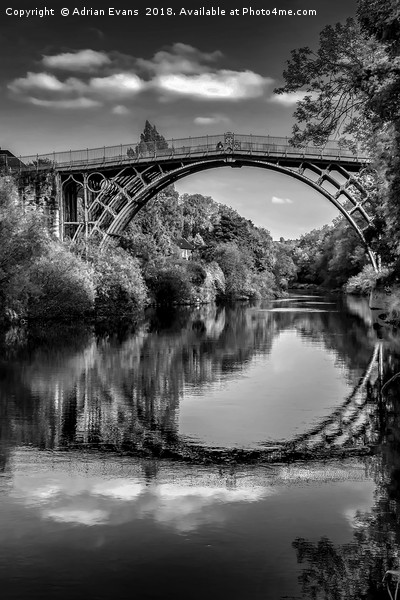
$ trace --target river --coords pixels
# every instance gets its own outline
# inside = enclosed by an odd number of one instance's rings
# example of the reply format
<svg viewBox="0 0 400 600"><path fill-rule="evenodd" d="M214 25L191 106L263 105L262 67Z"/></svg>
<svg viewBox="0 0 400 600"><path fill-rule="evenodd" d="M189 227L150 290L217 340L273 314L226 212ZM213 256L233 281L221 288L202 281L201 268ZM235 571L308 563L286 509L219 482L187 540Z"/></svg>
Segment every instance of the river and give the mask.
<svg viewBox="0 0 400 600"><path fill-rule="evenodd" d="M107 330L105 326L82 326L10 331L3 343L0 364L0 587L2 600L73 600L225 598L236 600L314 599L356 600L389 597L382 579L387 569L399 568L400 377L400 339L374 329L366 300L349 297L337 298L301 293L260 305L208 306L163 313L153 310L136 326ZM394 591L395 580L389 576L389 585Z"/></svg>

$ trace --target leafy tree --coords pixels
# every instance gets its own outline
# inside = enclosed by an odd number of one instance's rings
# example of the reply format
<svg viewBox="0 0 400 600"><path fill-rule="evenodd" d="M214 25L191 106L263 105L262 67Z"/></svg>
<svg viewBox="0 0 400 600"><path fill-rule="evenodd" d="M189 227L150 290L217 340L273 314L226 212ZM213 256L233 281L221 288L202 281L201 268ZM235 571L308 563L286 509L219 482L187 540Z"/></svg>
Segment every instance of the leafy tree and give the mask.
<svg viewBox="0 0 400 600"><path fill-rule="evenodd" d="M319 229L315 229L308 233L301 236L299 240L292 241L292 257L297 269L297 281L303 283L313 283L320 284L323 280L323 275L320 271L320 266L324 253L324 249L325 239L329 236L330 230L330 226L326 225Z"/></svg>
<svg viewBox="0 0 400 600"><path fill-rule="evenodd" d="M372 37L354 19L347 19L346 24L338 23L334 26L327 26L321 31L319 48L313 52L308 46L292 51L292 56L284 73L285 85L275 90L277 94L303 91L307 94L298 103L294 115L297 121L293 129L293 143L301 143L312 141L318 144L324 144L330 136L338 132L346 136L354 143L361 142L365 145L371 144L371 133L385 120L393 118L387 107L386 88L394 75L398 77L398 68L390 62L387 50L376 38ZM306 123L301 131L298 123ZM385 89L383 94L382 84Z"/></svg>
<svg viewBox="0 0 400 600"><path fill-rule="evenodd" d="M161 150L168 149L168 144L165 138L157 131L156 126L151 124L147 119L145 123L144 129L140 136L140 142L135 150L139 153L145 153L147 152L152 153L157 150Z"/></svg>
<svg viewBox="0 0 400 600"><path fill-rule="evenodd" d="M163 304L170 305L182 303L189 303L192 299L192 288L189 274L187 270L187 265L183 263L188 261L182 261L181 263L177 262L173 263L164 262L163 264L154 265L147 270L146 277L146 282L152 295L158 304Z"/></svg>
<svg viewBox="0 0 400 600"><path fill-rule="evenodd" d="M381 49L381 55L371 71L371 94L374 93L372 108L375 117L378 141L374 148L375 165L383 183L381 193L384 203L384 208L383 212L388 226L388 237L389 243L398 256L400 252L400 243L398 238L400 229L400 206L398 201L400 194L400 69L399 4L398 0L371 1L359 0L358 5L358 17L363 31L377 41Z"/></svg>
<svg viewBox="0 0 400 600"><path fill-rule="evenodd" d="M180 206L178 194L173 186L169 186L148 202L145 209L140 211L124 233L121 243L122 247L127 250L134 256L142 257L146 263L159 256L169 256L174 255L176 250L175 239L182 236L183 219Z"/></svg>
<svg viewBox="0 0 400 600"><path fill-rule="evenodd" d="M345 23L325 27L321 33L319 47L315 52L307 47L292 51L292 56L284 73L285 85L277 89L277 93L305 92L305 97L298 103L294 115L297 121L293 129L293 144L302 144L311 141L317 144L324 144L331 135L336 134L342 135L342 140L354 148L360 146L371 154L376 172L375 185L379 190L376 206L383 205L383 214L388 226L387 240L396 254L400 253L400 206L398 202L400 187L400 64L398 33L398 0L385 1L379 0L359 0L358 21L349 18Z"/></svg>
<svg viewBox="0 0 400 600"><path fill-rule="evenodd" d="M279 242L275 242L274 247L274 253L275 263L273 267L273 271L277 281L280 286L287 289L289 283L296 279L297 269L293 259L293 251L291 246L281 241Z"/></svg>
<svg viewBox="0 0 400 600"><path fill-rule="evenodd" d="M214 255L216 262L220 265L225 277L225 294L227 298L232 299L245 296L252 295L254 291L251 285L250 277L251 271L251 263L248 256L241 251L236 244L232 242L220 244L215 248Z"/></svg>
<svg viewBox="0 0 400 600"><path fill-rule="evenodd" d="M368 295L372 290L374 288L378 278L383 277L387 274L387 270L384 270L379 273L376 272L371 265L365 265L361 272L349 278L345 286L345 291L350 294Z"/></svg>
<svg viewBox="0 0 400 600"><path fill-rule="evenodd" d="M95 287L93 279L93 271L90 266L58 243L52 242L48 247L46 253L39 257L31 267L29 271L29 288L28 317L38 319L68 319L74 317L82 317L93 311L95 296Z"/></svg>
<svg viewBox="0 0 400 600"><path fill-rule="evenodd" d="M116 317L133 313L143 308L147 299L147 289L137 260L120 248L104 251L92 248L89 257L94 270L94 279L96 295L95 300L95 309L98 314Z"/></svg>
<svg viewBox="0 0 400 600"><path fill-rule="evenodd" d="M32 207L24 207L20 201L14 182L10 177L0 177L0 184L0 319L6 315L22 316L26 315L30 285L29 276L31 267L35 262L46 250L50 237L45 226L43 215Z"/></svg>
<svg viewBox="0 0 400 600"><path fill-rule="evenodd" d="M262 228L255 227L253 223L240 215L234 209L220 204L218 214L215 218L215 226L206 238L212 245L228 243L235 243L246 256L250 268L258 272L271 269L274 261L273 256L273 246L272 239L268 231Z"/></svg>
<svg viewBox="0 0 400 600"><path fill-rule="evenodd" d="M206 197L199 194L184 194L180 199L181 208L183 219L183 225L182 234L184 238L193 239L198 235L201 235L203 239L210 238L218 214L219 208L218 204L210 197Z"/></svg>
<svg viewBox="0 0 400 600"><path fill-rule="evenodd" d="M292 259L297 272L297 281L301 283L311 283L333 288L341 287L349 278L357 274L368 261L367 255L364 247L356 233L344 218L340 216L331 225L327 225L301 236L299 240L292 240L284 243L285 251ZM291 267L285 264L285 260L277 258L278 270ZM294 276L294 269L289 274L289 279ZM281 276L286 277L282 272Z"/></svg>

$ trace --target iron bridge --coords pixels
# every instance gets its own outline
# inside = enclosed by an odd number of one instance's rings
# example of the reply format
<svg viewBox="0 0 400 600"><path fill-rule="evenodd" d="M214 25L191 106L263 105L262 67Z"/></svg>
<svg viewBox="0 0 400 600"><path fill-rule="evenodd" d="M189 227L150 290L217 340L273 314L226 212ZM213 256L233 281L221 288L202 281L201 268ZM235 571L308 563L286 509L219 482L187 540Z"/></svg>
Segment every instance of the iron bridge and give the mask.
<svg viewBox="0 0 400 600"><path fill-rule="evenodd" d="M59 235L63 239L69 239L74 242L82 238L97 237L102 245L108 245L113 238L121 236L127 225L149 200L169 185L189 175L210 169L222 167L257 167L280 173L296 179L317 191L337 208L357 232L369 255L372 264L377 271L376 257L366 241L365 232L372 225L371 206L367 192L357 176L368 166L369 158L340 146L338 142L332 140L322 147L311 145L304 147L292 147L287 138L252 135L240 135L229 132L223 134L166 141L158 146L152 142L131 144L24 157L20 157L19 170L54 170L58 178Z"/></svg>

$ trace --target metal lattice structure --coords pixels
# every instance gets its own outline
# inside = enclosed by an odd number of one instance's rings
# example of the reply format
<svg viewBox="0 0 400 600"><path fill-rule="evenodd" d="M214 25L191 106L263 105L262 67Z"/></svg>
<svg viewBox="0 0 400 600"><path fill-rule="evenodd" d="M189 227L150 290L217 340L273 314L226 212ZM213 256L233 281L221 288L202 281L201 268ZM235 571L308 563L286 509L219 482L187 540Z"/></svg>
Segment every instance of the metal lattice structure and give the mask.
<svg viewBox="0 0 400 600"><path fill-rule="evenodd" d="M310 146L300 148L291 146L286 138L246 135L237 135L229 132L225 134L175 140L169 140L158 148L153 142L108 147L19 158L23 169L54 169L59 173L61 191L60 204L60 236L75 241L84 238L97 237L102 245L107 245L112 239L121 235L128 224L150 199L169 185L189 175L210 169L224 167L257 167L281 173L302 182L320 193L340 211L358 234L368 253L373 266L377 270L376 257L365 239L365 232L372 224L368 194L356 176L368 165L368 157L343 148L336 142L329 142L324 147Z"/></svg>

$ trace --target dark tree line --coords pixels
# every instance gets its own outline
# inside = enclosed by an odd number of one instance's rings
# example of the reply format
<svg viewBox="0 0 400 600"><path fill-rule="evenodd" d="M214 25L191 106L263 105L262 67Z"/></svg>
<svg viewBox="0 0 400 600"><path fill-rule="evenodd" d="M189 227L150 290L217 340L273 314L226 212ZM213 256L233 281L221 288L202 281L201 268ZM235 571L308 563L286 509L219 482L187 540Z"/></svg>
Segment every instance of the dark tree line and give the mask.
<svg viewBox="0 0 400 600"><path fill-rule="evenodd" d="M276 90L277 93L305 91L305 98L298 102L294 116L296 120L293 130L292 144L299 145L312 141L323 145L329 137L338 136L344 145L361 148L367 151L372 159L371 169L365 176L372 180L371 201L375 217L373 226L368 233L370 242L386 263L396 269L400 251L400 77L399 0L358 0L357 18L325 28L321 31L319 48L315 51L307 47L294 50L284 73L285 84Z"/></svg>

